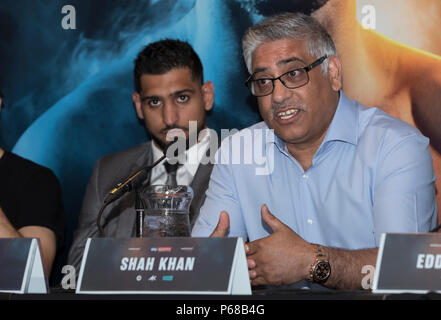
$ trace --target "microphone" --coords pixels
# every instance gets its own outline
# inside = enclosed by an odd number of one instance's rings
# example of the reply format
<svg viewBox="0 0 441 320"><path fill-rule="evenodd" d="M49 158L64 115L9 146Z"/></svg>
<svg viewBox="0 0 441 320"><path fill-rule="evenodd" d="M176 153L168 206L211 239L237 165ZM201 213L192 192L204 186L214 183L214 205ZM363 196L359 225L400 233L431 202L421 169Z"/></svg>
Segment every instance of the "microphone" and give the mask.
<svg viewBox="0 0 441 320"><path fill-rule="evenodd" d="M149 173L154 167L160 163L166 158L165 152L164 155L152 164L141 169L136 172L129 177L123 182L118 184L112 189L106 197L100 210L97 219L96 223L99 231L100 237L104 237L104 231L101 225L101 217L106 206L111 203L115 201L121 197L126 193L140 186L145 179L147 178Z"/></svg>
<svg viewBox="0 0 441 320"><path fill-rule="evenodd" d="M126 193L138 188L147 178L150 171L165 159L169 153L169 149L173 144L179 140L179 137L175 137L174 141L167 145L165 149L164 154L157 160L153 163L139 170L126 179L123 183L118 183L109 193L106 197L100 210L97 219L96 223L98 228L100 237L104 237L104 231L101 225L101 217L106 206L115 201L121 197ZM138 194L137 195L135 209L137 212L137 224L140 224L143 213L143 209L142 203ZM182 154L193 145L186 139L186 148L183 150L176 149L171 159L179 159ZM142 225L138 225L136 230L141 230ZM139 237L140 233L137 232Z"/></svg>
<svg viewBox="0 0 441 320"><path fill-rule="evenodd" d="M139 187L142 183L148 177L148 173L157 165L166 158L165 154L152 164L143 168L132 175L128 178L122 183L120 183L110 191L103 203L107 205L118 199L123 195L128 192Z"/></svg>

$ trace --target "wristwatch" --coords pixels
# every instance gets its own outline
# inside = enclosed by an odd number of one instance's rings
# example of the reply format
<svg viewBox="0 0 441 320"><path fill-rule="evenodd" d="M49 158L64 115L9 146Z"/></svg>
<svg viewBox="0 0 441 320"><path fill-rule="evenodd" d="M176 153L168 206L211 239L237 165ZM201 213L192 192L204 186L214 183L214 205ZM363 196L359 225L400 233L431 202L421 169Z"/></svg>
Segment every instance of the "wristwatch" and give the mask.
<svg viewBox="0 0 441 320"><path fill-rule="evenodd" d="M315 260L311 266L308 280L312 282L321 284L325 283L328 279L331 273L331 267L329 262L329 258L327 254L325 249L321 246L317 244L314 244L314 247L316 255Z"/></svg>

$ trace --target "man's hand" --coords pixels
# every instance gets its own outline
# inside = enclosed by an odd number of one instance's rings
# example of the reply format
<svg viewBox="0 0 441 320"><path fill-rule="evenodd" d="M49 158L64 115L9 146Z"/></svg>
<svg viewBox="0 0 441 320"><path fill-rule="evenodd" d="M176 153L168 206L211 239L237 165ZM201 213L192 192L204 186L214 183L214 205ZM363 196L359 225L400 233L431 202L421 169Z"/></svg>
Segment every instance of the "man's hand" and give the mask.
<svg viewBox="0 0 441 320"><path fill-rule="evenodd" d="M229 221L229 216L227 212L226 211L222 211L219 217L219 220L217 225L215 229L210 236L212 238L221 237L225 237L228 231L230 222Z"/></svg>
<svg viewBox="0 0 441 320"><path fill-rule="evenodd" d="M262 220L273 230L272 234L264 238L249 243L245 245L250 279L252 285L278 285L294 283L307 278L309 274L309 268L314 260L314 253L312 245L305 241L292 230L271 214L266 205L263 205L261 209Z"/></svg>

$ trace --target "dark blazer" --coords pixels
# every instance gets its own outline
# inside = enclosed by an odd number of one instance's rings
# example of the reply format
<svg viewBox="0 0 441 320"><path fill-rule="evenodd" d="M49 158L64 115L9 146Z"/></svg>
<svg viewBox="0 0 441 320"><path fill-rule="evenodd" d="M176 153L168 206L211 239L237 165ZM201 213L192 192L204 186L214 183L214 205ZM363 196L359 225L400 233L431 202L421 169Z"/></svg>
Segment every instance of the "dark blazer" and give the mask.
<svg viewBox="0 0 441 320"><path fill-rule="evenodd" d="M152 151L151 142L146 142L126 150L108 155L101 158L95 163L93 173L87 186L77 228L73 236L73 240L68 257L68 264L74 266L78 275L86 242L88 238L98 237L99 233L96 223L98 213L108 192L118 183L123 181L132 174L141 168L152 163ZM135 192L131 191L107 206L102 215L101 222L106 237L119 238L129 238L135 236L135 213L134 208ZM195 194L190 207L190 221L192 225L199 214L199 210L205 199L205 195L213 165L214 164L200 164L191 184Z"/></svg>

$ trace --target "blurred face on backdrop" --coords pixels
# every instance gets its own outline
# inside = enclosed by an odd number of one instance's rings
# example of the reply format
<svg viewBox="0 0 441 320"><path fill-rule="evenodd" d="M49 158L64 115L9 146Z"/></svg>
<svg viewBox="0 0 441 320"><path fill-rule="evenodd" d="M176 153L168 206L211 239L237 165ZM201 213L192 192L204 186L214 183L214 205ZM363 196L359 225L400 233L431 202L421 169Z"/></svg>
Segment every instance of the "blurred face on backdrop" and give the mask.
<svg viewBox="0 0 441 320"><path fill-rule="evenodd" d="M294 89L290 89L283 85L280 80L264 80L267 78L276 78L286 73L288 74L282 79L290 79L299 75L299 68L307 67L322 57L313 57L305 50L305 42L288 39L282 39L264 43L257 47L252 55L252 65L253 79L258 80L261 84L271 86L271 81L273 85L272 93L258 98L259 111L262 117L269 127L273 129L278 136L287 143L288 150L290 146L303 147L308 147L321 142L331 122L337 106L339 97L338 92L341 88L340 65L338 58L334 56L328 57L328 73L324 76L319 65L311 69L306 76L309 76L309 81L305 80L306 84Z"/></svg>
<svg viewBox="0 0 441 320"><path fill-rule="evenodd" d="M133 93L133 99L138 117L144 121L147 129L158 146L163 150L171 142L166 140L167 134L180 136L183 131L188 141L189 135L189 121L197 121L197 134L206 127L206 112L212 109L214 98L214 87L211 81L201 84L200 80L195 78L189 68L175 68L163 74L158 75L154 74L143 74L140 78L140 92Z"/></svg>
<svg viewBox="0 0 441 320"><path fill-rule="evenodd" d="M266 0L268 1L257 2L255 5L258 11L263 15L268 16L283 12L301 12L305 14L309 15L319 9L326 4L330 0Z"/></svg>

